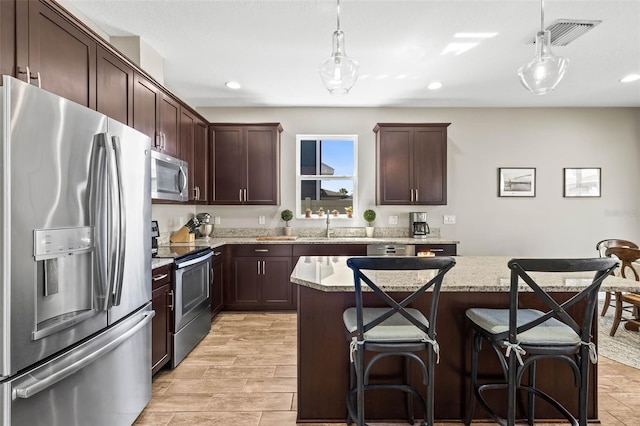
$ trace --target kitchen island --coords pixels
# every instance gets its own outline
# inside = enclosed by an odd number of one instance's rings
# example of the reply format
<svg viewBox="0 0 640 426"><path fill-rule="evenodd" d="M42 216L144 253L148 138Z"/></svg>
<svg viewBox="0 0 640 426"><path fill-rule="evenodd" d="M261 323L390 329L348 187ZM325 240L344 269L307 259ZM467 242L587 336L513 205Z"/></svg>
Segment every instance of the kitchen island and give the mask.
<svg viewBox="0 0 640 426"><path fill-rule="evenodd" d="M345 398L349 383L348 345L342 320L342 312L348 307L354 306L352 272L346 265L347 257L333 256L302 256L291 274L291 281L298 285L298 422L344 422L346 418ZM511 257L456 257L456 266L445 276L439 302L437 336L441 352L440 362L435 369L435 419L440 420L459 420L464 418L469 385L470 355L470 328L464 312L468 307L507 307L510 271L506 266ZM567 365L556 361L543 361L550 364L556 363L558 368L538 380L539 386L548 390L573 412L577 412L577 393L570 370ZM404 415L404 402L401 393L370 392L367 396L367 418L373 420L403 419ZM429 275L412 272L377 272L373 278L397 299L406 296ZM579 290L582 279L591 279L591 275L571 274L553 279L546 274L531 274L535 279L550 292L557 301L563 301ZM612 276L607 278L601 287L602 291L638 291L637 282ZM597 419L597 365L592 365L590 372L589 403L588 413L589 419ZM494 355L485 350L481 354L481 376L499 374L499 368ZM525 293L520 299L523 306L545 309ZM557 413L540 404L539 418L558 418ZM388 373L397 373L401 365L390 362L380 366ZM419 303L411 306L426 310L430 299L429 293ZM423 386L416 367L411 378L414 386ZM569 311L574 316L580 315L585 306L580 305ZM476 418L487 418L486 412L478 408L475 413ZM500 394L494 403L505 403ZM547 364L544 368L555 368Z"/></svg>

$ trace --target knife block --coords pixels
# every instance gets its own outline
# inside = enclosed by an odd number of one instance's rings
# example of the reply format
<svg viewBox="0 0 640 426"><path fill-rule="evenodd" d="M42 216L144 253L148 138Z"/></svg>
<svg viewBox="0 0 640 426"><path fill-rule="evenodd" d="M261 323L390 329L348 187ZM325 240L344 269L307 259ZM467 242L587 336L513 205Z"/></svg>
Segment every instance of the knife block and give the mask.
<svg viewBox="0 0 640 426"><path fill-rule="evenodd" d="M175 243L186 243L195 241L195 234L190 233L189 227L183 226L170 237L170 242Z"/></svg>

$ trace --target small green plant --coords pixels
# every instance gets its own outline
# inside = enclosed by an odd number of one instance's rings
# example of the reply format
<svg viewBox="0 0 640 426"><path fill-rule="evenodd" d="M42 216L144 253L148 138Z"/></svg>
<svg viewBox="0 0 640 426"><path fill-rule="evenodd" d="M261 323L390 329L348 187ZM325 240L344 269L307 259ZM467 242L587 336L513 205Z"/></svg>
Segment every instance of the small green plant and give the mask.
<svg viewBox="0 0 640 426"><path fill-rule="evenodd" d="M281 212L281 217L283 221L285 221L287 228L289 225L289 221L293 219L293 213L291 210L287 209L286 209Z"/></svg>
<svg viewBox="0 0 640 426"><path fill-rule="evenodd" d="M375 220L376 219L376 215L375 211L371 209L368 209L364 211L363 216L364 220L368 223L369 226L373 226L372 224Z"/></svg>
<svg viewBox="0 0 640 426"><path fill-rule="evenodd" d="M345 211L348 213L352 213L353 211L353 207L351 206L347 206L349 207L345 207Z"/></svg>

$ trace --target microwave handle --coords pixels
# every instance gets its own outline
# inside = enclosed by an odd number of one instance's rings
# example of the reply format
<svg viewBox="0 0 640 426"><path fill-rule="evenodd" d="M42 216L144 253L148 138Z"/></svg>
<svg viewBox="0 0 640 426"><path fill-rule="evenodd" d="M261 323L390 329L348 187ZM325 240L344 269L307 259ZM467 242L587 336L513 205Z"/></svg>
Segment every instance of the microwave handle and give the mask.
<svg viewBox="0 0 640 426"><path fill-rule="evenodd" d="M179 169L179 182L180 188L179 188L181 193L184 193L185 190L187 185L187 177L184 171L182 166L180 166Z"/></svg>

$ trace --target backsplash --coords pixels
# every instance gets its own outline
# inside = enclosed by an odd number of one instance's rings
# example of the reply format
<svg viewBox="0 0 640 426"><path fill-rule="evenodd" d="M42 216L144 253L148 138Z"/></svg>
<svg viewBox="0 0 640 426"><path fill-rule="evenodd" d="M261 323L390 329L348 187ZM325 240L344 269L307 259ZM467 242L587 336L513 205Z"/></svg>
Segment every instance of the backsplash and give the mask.
<svg viewBox="0 0 640 426"><path fill-rule="evenodd" d="M214 227L213 238L251 238L259 236L279 236L284 234L282 227L274 228L224 228ZM332 237L342 238L349 237L365 237L365 229L362 227L338 227L330 229ZM380 238L389 237L409 237L409 229L397 227L393 228L388 227L386 228L375 228L374 233L374 237ZM321 237L325 236L326 228L316 228L292 227L291 235L302 237ZM164 245L169 243L171 232L160 232L159 244ZM440 238L440 228L431 228L431 232L427 238Z"/></svg>

